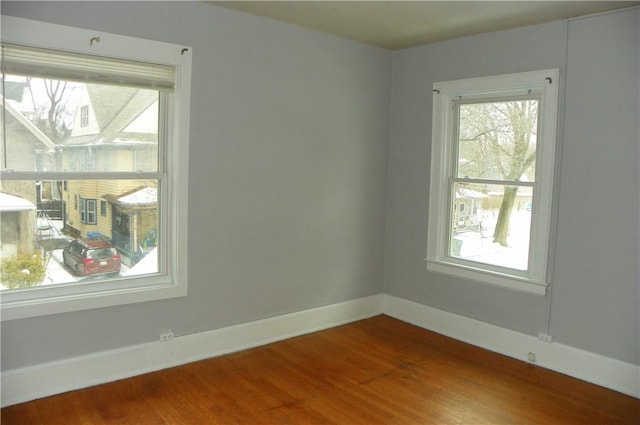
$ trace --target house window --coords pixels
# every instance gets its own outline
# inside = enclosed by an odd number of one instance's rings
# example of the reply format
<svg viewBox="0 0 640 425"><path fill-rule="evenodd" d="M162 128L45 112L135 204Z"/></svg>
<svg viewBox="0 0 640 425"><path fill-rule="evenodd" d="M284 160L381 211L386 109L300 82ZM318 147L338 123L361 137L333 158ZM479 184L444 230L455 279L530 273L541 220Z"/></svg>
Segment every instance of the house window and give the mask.
<svg viewBox="0 0 640 425"><path fill-rule="evenodd" d="M118 276L102 279L55 272L64 269L64 264L49 264L38 282L34 272L28 289L13 285L1 286L2 320L6 320L182 296L187 294L187 198L191 49L184 46L100 32L99 42L95 32L18 18L3 16L3 82L19 82L29 93L28 99L33 99L32 111L3 95L1 120L11 120L11 125L3 125L6 135L1 142L0 151L4 152L0 172L4 190L9 190L12 195L35 201L36 181L64 182L63 203L73 203L74 209L64 216L64 224L97 225L98 199L101 216L107 216L107 202L118 208L126 222L116 223L115 219L101 221L99 227L73 226L82 238L104 237L117 249L121 258L121 269ZM58 247L33 239L28 231L15 230L20 255L31 256L44 250L45 258L64 259L61 253L45 252ZM31 156L24 155L25 149L48 154L46 170L38 169ZM143 168L132 168L136 149L144 149L150 157ZM93 113L101 118L87 131L90 112L85 106L88 100L94 107ZM54 123L39 116L56 111ZM145 242L150 233L157 235L152 246Z"/></svg>
<svg viewBox="0 0 640 425"><path fill-rule="evenodd" d="M88 127L89 123L89 107L88 105L84 105L80 107L80 127Z"/></svg>
<svg viewBox="0 0 640 425"><path fill-rule="evenodd" d="M88 199L80 198L80 215L81 223L86 224L97 224L96 209L96 199Z"/></svg>
<svg viewBox="0 0 640 425"><path fill-rule="evenodd" d="M544 70L535 72L435 83L433 93L433 123L427 259L428 270L484 283L540 295L546 294L547 278L547 260L550 230L555 148L558 70Z"/></svg>
<svg viewBox="0 0 640 425"><path fill-rule="evenodd" d="M85 158L84 156L85 163L85 170L88 171L96 171L96 161L94 151L91 147L87 147L85 151ZM107 168L108 171L111 168ZM118 90L112 90L115 91L120 91Z"/></svg>

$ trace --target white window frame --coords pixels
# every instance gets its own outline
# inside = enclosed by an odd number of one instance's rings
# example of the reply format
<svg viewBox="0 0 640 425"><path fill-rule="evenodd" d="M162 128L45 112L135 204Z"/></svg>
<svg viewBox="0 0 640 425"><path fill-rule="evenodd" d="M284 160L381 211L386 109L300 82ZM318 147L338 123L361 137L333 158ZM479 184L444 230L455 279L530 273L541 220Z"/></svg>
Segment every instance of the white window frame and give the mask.
<svg viewBox="0 0 640 425"><path fill-rule="evenodd" d="M551 228L556 143L559 70L554 69L442 82L433 84L433 110L431 167L428 218L427 257L427 270L481 283L541 296L545 295L549 280L547 269ZM538 121L540 130L537 137L536 150L536 175L533 191L535 199L532 212L528 269L524 271L469 261L449 255L449 230L451 210L451 193L455 170L454 159L456 154L454 144L453 104L456 100L486 100L531 94L537 92L540 96Z"/></svg>
<svg viewBox="0 0 640 425"><path fill-rule="evenodd" d="M84 198L80 197L80 217L81 223L93 225L97 224L97 220L96 207L97 202L96 199Z"/></svg>
<svg viewBox="0 0 640 425"><path fill-rule="evenodd" d="M88 105L84 105L80 107L80 127L88 127L89 123L89 107Z"/></svg>
<svg viewBox="0 0 640 425"><path fill-rule="evenodd" d="M167 65L175 69L174 91L167 97L167 115L162 133L166 138L164 150L159 145L160 161L166 162L164 184L159 189L159 228L162 233L163 248L159 252L159 272L155 274L119 278L113 281L95 282L90 285L69 284L49 285L21 290L3 290L0 303L2 320L10 320L178 297L187 295L188 233L188 167L189 145L189 110L190 104L192 48L179 45L6 16L2 16L1 38L3 42L26 46L156 64ZM18 180L72 180L86 177L101 178L100 173L72 172L44 173L1 170L0 178ZM117 178L130 179L146 178L140 173L119 173ZM105 178L114 178L113 173L103 173Z"/></svg>

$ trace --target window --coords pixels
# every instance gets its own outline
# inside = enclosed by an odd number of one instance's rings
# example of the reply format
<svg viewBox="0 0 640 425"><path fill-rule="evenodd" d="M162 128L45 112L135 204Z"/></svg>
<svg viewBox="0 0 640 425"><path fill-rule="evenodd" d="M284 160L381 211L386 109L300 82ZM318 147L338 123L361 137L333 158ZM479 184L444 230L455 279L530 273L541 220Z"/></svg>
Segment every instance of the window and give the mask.
<svg viewBox="0 0 640 425"><path fill-rule="evenodd" d="M97 224L96 211L96 199L88 199L80 198L80 217L81 223L88 224Z"/></svg>
<svg viewBox="0 0 640 425"><path fill-rule="evenodd" d="M85 152L85 171L96 171L96 164L94 151L95 150L90 147L88 147ZM121 91L119 90L115 90L112 88L111 92ZM109 168L105 169L109 171Z"/></svg>
<svg viewBox="0 0 640 425"><path fill-rule="evenodd" d="M20 204L19 219L10 221L6 207L0 208L2 224L32 222L33 226L17 226L9 233L13 239L1 241L0 260L4 263L35 257L45 266L28 274L29 279L3 273L0 280L2 320L6 320L186 295L188 136L191 60L191 49L183 46L3 16L1 117L5 131L0 142L0 176L7 199L0 198L0 204ZM102 243L114 247L120 272L99 278L62 252L75 240L88 244ZM40 181L51 181L54 187L64 187L64 191L55 191L63 205L72 204L74 208L57 218L45 216L36 202L36 184ZM34 237L32 231L45 223L54 230ZM97 221L99 199L102 219ZM35 152L42 153L36 164Z"/></svg>
<svg viewBox="0 0 640 425"><path fill-rule="evenodd" d="M550 231L556 128L558 70L544 70L526 73L435 83L433 93L433 124L427 258L428 270L539 295L546 294L547 276L546 269Z"/></svg>
<svg viewBox="0 0 640 425"><path fill-rule="evenodd" d="M88 105L84 105L80 107L80 127L88 127L89 123L89 107Z"/></svg>

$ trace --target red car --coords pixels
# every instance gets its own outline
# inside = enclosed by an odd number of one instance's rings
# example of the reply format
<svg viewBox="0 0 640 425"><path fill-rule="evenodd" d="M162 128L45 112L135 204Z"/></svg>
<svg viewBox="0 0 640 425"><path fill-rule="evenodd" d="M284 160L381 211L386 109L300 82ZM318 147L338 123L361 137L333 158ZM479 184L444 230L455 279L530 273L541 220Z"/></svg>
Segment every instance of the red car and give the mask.
<svg viewBox="0 0 640 425"><path fill-rule="evenodd" d="M86 276L91 275L108 274L115 275L119 274L121 267L121 259L118 252L109 241L103 238L80 238L74 240L63 249L63 259L64 265L68 267L77 275L81 275Z"/></svg>

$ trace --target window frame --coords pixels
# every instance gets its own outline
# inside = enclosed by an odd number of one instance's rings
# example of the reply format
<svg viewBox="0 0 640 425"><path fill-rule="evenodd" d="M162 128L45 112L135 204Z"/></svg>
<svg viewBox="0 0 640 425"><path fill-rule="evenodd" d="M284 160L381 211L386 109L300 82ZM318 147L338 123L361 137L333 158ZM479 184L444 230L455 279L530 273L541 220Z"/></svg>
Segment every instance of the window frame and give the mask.
<svg viewBox="0 0 640 425"><path fill-rule="evenodd" d="M80 108L80 127L84 128L89 126L89 105L82 105Z"/></svg>
<svg viewBox="0 0 640 425"><path fill-rule="evenodd" d="M549 282L548 259L551 236L552 208L556 147L559 69L543 70L433 83L433 110L430 183L428 217L427 254L426 260L427 270L472 281L544 297ZM454 103L503 100L531 94L536 92L540 97L538 121L540 130L537 138L535 180L532 185L534 199L531 222L528 267L526 271L465 260L449 255L450 220L453 213L451 209L451 191L454 187L456 167L454 163L457 155L454 138L457 128L454 122Z"/></svg>
<svg viewBox="0 0 640 425"><path fill-rule="evenodd" d="M95 282L90 285L74 284L47 285L29 289L3 291L0 303L2 321L10 320L178 297L187 295L188 279L188 184L189 122L191 83L192 48L181 45L19 18L2 15L2 42L38 48L99 56L108 58L137 61L169 66L175 69L175 91L164 98L167 113L162 122L163 145L159 145L159 163L165 164L162 187L159 188L159 227L162 233L163 249L159 250L159 273L138 276L124 276L112 281ZM102 173L96 172L26 172L10 170L1 170L0 178L15 180L54 180L59 181L109 178L136 179L143 178L139 172Z"/></svg>
<svg viewBox="0 0 640 425"><path fill-rule="evenodd" d="M82 224L97 225L97 216L96 212L97 204L97 200L95 199L84 198L80 197L80 219ZM93 205L93 209L91 209L90 205Z"/></svg>

